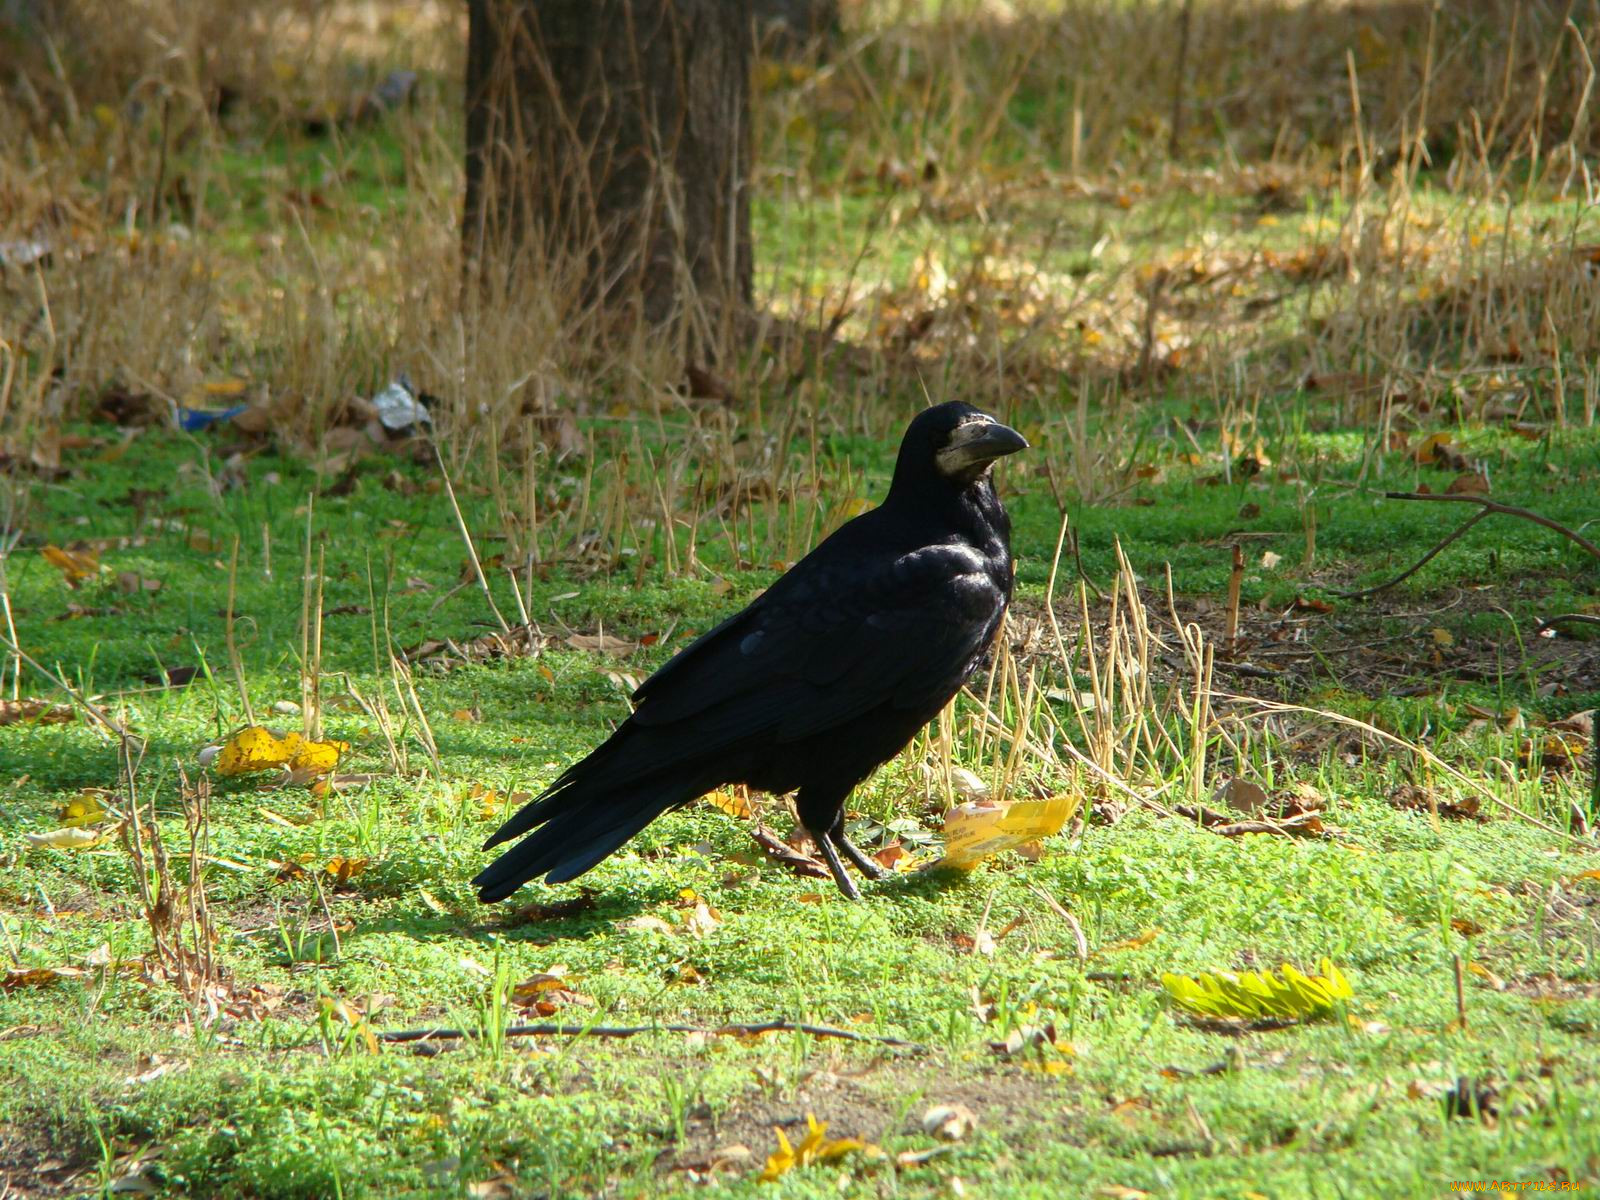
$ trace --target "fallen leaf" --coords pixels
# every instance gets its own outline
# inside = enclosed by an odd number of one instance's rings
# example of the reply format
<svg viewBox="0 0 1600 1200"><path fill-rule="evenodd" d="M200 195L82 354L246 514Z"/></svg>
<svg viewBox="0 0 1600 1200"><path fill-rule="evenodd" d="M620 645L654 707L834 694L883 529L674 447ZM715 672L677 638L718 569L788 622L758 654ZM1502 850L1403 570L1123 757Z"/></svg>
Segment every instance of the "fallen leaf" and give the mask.
<svg viewBox="0 0 1600 1200"><path fill-rule="evenodd" d="M1136 935L1100 948L1093 953L1097 955L1142 948L1154 942L1163 932L1160 927L1153 927Z"/></svg>
<svg viewBox="0 0 1600 1200"><path fill-rule="evenodd" d="M110 794L102 789L86 788L63 805L59 818L63 827L70 828L80 828L99 823L110 815L104 803L104 798Z"/></svg>
<svg viewBox="0 0 1600 1200"><path fill-rule="evenodd" d="M706 802L735 819L749 819L753 817L754 811L747 789L740 787L736 789L727 789L711 792L705 796Z"/></svg>
<svg viewBox="0 0 1600 1200"><path fill-rule="evenodd" d="M593 634L572 634L565 639L565 644L579 650L621 656L631 653L639 648L639 643L614 637L603 632Z"/></svg>
<svg viewBox="0 0 1600 1200"><path fill-rule="evenodd" d="M1265 790L1257 784L1240 778L1230 778L1221 782L1212 794L1213 804L1224 804L1238 811L1250 814L1259 813L1268 805L1269 797Z"/></svg>
<svg viewBox="0 0 1600 1200"><path fill-rule="evenodd" d="M24 838L33 847L69 850L78 850L91 848L99 844L110 836L111 831L106 829L93 829L74 827L65 827L41 833L25 833Z"/></svg>
<svg viewBox="0 0 1600 1200"><path fill-rule="evenodd" d="M334 741L312 742L295 733L280 735L262 726L250 726L238 732L223 745L215 758L215 769L220 776L232 776L286 767L291 771L313 776L327 773L335 767L341 754L349 748L347 743Z"/></svg>
<svg viewBox="0 0 1600 1200"><path fill-rule="evenodd" d="M65 979L81 977L84 973L77 968L65 967L15 967L7 969L0 977L0 991L10 991L25 988L33 988L50 986Z"/></svg>
<svg viewBox="0 0 1600 1200"><path fill-rule="evenodd" d="M1321 962L1322 976L1307 976L1288 964L1281 965L1280 974L1271 971L1203 973L1193 978L1169 972L1161 976L1162 985L1177 1006L1192 1015L1209 1018L1274 1018L1305 1020L1327 1015L1337 1001L1349 1000L1354 994L1347 980L1326 957Z"/></svg>
<svg viewBox="0 0 1600 1200"><path fill-rule="evenodd" d="M43 725L65 724L72 721L76 715L70 706L34 699L0 699L0 727L17 723L33 723Z"/></svg>
<svg viewBox="0 0 1600 1200"><path fill-rule="evenodd" d="M62 549L53 545L46 545L41 552L42 556L62 573L69 584L75 586L78 582L97 576L101 569L97 554L90 550L75 551Z"/></svg>
<svg viewBox="0 0 1600 1200"><path fill-rule="evenodd" d="M962 1104L941 1104L929 1108L923 1115L921 1123L924 1132L943 1141L950 1142L962 1140L971 1135L977 1127L978 1119L971 1109Z"/></svg>
<svg viewBox="0 0 1600 1200"><path fill-rule="evenodd" d="M1058 833L1077 810L1080 797L1069 793L1061 793L1046 799L984 804L961 804L950 810L944 823L945 856L935 865L969 871L991 856Z"/></svg>
<svg viewBox="0 0 1600 1200"><path fill-rule="evenodd" d="M807 1132L797 1145L791 1144L781 1127L773 1126L779 1143L778 1149L769 1156L760 1178L762 1182L774 1182L790 1170L836 1159L851 1153L861 1152L875 1157L883 1154L879 1148L856 1138L828 1139L826 1133L828 1126L826 1122L818 1123L813 1114L807 1112Z"/></svg>
<svg viewBox="0 0 1600 1200"><path fill-rule="evenodd" d="M124 571L117 574L116 581L116 587L123 592L133 594L149 594L160 590L163 586L162 581L141 575L135 572Z"/></svg>

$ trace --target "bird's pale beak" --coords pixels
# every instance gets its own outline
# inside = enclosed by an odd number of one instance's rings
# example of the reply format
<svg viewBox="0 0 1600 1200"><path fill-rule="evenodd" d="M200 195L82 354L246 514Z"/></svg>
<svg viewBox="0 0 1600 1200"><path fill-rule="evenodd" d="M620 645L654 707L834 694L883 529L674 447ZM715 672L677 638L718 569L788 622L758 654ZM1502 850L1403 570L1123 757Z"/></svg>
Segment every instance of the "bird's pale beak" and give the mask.
<svg viewBox="0 0 1600 1200"><path fill-rule="evenodd" d="M1015 430L996 421L972 421L954 430L947 445L936 453L939 468L946 476L964 474L973 468L984 466L996 459L1028 448L1029 444L1023 436Z"/></svg>

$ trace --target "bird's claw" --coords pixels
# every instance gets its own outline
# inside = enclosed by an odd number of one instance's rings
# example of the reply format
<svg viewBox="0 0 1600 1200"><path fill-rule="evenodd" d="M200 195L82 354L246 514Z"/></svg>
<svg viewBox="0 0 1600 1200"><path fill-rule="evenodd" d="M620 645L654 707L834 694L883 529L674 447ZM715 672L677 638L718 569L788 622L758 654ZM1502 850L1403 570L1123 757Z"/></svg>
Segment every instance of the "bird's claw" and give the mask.
<svg viewBox="0 0 1600 1200"><path fill-rule="evenodd" d="M832 838L850 861L868 878L875 881L888 877L889 871L867 855L842 834L833 834Z"/></svg>
<svg viewBox="0 0 1600 1200"><path fill-rule="evenodd" d="M861 894L853 879L849 876L839 858L832 835L821 833L813 836L822 853L837 886L846 899L857 902L861 899ZM848 855L853 847L846 850Z"/></svg>

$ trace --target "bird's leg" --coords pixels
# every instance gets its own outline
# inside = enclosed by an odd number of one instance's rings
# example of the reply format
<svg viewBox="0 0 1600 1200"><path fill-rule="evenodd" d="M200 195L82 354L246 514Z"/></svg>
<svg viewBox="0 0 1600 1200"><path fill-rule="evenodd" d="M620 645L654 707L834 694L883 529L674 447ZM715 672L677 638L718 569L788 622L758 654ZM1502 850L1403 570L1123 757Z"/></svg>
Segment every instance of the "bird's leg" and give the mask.
<svg viewBox="0 0 1600 1200"><path fill-rule="evenodd" d="M883 879L890 874L888 870L868 856L845 836L841 829L829 835L846 856L864 875L873 880Z"/></svg>
<svg viewBox="0 0 1600 1200"><path fill-rule="evenodd" d="M824 832L812 831L813 838L821 852L839 889L847 899L858 902L861 898L859 889L844 869L829 833Z"/></svg>

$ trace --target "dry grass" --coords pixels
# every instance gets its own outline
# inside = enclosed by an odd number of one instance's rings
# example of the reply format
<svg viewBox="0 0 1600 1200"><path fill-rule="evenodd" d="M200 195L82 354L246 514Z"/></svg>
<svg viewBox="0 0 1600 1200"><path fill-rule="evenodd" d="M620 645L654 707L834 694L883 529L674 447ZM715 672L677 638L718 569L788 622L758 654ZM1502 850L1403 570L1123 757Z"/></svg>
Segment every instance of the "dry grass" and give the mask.
<svg viewBox="0 0 1600 1200"><path fill-rule="evenodd" d="M335 469L348 459L352 401L404 366L437 395L447 465L489 477L520 561L554 558L597 519L607 564L672 520L693 528L669 553L688 567L703 526L757 506L784 535L740 558L779 562L837 516L813 468L818 430L886 431L926 392L1031 413L1052 433L1051 481L1093 500L1126 450L1109 415L1142 394L1190 393L1247 440L1271 398L1311 381L1377 439L1415 407L1530 385L1552 421L1593 421L1600 406L1589 171L1595 13L1543 3L1315 5L1209 0L1196 6L1175 108L1178 25L1170 4L860 4L847 9L847 36L822 62L760 67L755 134L759 335L710 387L685 386L682 347L643 335L607 342L566 266L554 262L487 302L460 288L458 107L464 24L454 8L370 3L211 6L201 20L170 0L145 0L135 21L78 0L7 84L0 107L0 238L49 242L44 264L0 268L0 449L48 471L59 426L114 384L183 405L220 377L246 377L280 439ZM642 441L586 481L576 510L536 481L585 446L571 416L623 418L685 450L696 471ZM425 73L411 105L372 124L362 100L392 65ZM376 139L400 165L375 196L366 154ZM281 165L283 139L313 158L315 170Z"/></svg>

